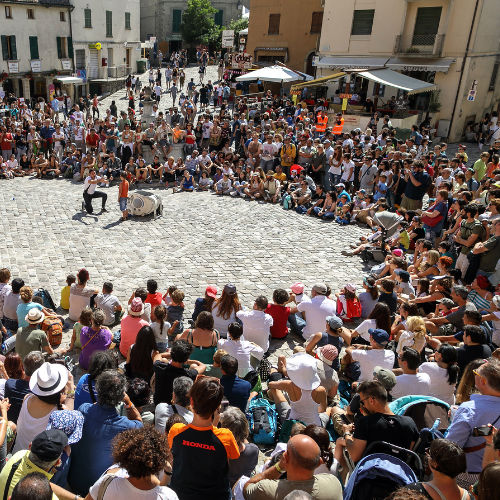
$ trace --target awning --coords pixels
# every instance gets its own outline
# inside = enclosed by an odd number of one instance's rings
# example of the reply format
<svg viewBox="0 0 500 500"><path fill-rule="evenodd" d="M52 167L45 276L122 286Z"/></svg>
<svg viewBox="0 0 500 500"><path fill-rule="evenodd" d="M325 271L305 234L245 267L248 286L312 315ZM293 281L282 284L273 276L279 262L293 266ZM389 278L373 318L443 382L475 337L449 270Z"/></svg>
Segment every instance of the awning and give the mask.
<svg viewBox="0 0 500 500"><path fill-rule="evenodd" d="M307 79L312 80L312 77L303 73L296 72L284 66L274 65L275 66L270 66L259 69L240 76L235 79L238 81L250 81L257 80L273 82L287 82L303 80Z"/></svg>
<svg viewBox="0 0 500 500"><path fill-rule="evenodd" d="M387 57L340 57L327 56L323 57L317 57L313 59L313 65L317 67L324 68L358 69L364 69L384 67L388 59Z"/></svg>
<svg viewBox="0 0 500 500"><path fill-rule="evenodd" d="M456 60L449 58L429 59L394 57L389 59L386 65L389 68L404 71L425 71L448 72L450 65Z"/></svg>
<svg viewBox="0 0 500 500"><path fill-rule="evenodd" d="M238 32L239 35L248 35L248 28L245 28Z"/></svg>
<svg viewBox="0 0 500 500"><path fill-rule="evenodd" d="M70 84L81 85L85 84L85 82L82 78L70 76L58 76L55 80L60 82L64 84Z"/></svg>
<svg viewBox="0 0 500 500"><path fill-rule="evenodd" d="M411 95L423 92L427 92L435 90L437 86L431 83L425 82L388 69L379 69L359 72L357 74L362 77L376 82L385 85L405 90Z"/></svg>
<svg viewBox="0 0 500 500"><path fill-rule="evenodd" d="M293 85L292 89L296 89L300 88L317 86L324 85L329 81L335 80L341 78L347 74L343 72L339 72L333 74L315 79L310 81L304 82L294 85Z"/></svg>

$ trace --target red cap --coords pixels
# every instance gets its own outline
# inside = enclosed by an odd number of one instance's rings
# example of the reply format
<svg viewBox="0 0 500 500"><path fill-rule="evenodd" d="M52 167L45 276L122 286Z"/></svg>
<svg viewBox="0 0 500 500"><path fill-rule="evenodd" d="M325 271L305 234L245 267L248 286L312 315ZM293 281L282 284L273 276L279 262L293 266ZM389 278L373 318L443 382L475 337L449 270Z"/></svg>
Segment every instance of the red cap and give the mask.
<svg viewBox="0 0 500 500"><path fill-rule="evenodd" d="M206 287L205 294L210 297L215 298L216 298L217 294L217 288L214 286L210 285Z"/></svg>

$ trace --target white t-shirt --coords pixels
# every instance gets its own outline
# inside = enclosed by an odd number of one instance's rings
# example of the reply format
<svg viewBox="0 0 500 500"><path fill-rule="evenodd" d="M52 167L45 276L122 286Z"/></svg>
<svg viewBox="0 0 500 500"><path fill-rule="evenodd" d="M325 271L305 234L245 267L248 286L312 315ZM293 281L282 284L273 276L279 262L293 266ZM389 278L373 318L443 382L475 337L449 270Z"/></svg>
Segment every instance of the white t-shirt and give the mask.
<svg viewBox="0 0 500 500"><path fill-rule="evenodd" d="M355 330L355 332L357 332L361 338L368 342L370 341L370 335L368 332L369 329L375 329L376 327L376 320L374 319L365 319ZM355 339L353 343L357 343L355 341Z"/></svg>
<svg viewBox="0 0 500 500"><path fill-rule="evenodd" d="M242 321L243 325L244 339L248 341L256 344L262 348L264 352L267 352L269 345L270 329L273 324L273 318L268 314L263 311L255 310L240 310L235 315Z"/></svg>
<svg viewBox="0 0 500 500"><path fill-rule="evenodd" d="M120 306L120 303L117 297L111 294L105 294L99 293L95 299L95 303L96 307L102 309L105 317L104 324L108 326L114 323L115 319L114 313L115 311L115 306Z"/></svg>
<svg viewBox="0 0 500 500"><path fill-rule="evenodd" d="M355 349L352 353L352 359L359 362L361 372L358 382L369 381L373 379L373 372L375 367L378 366L392 370L393 366L394 366L395 356L394 352L386 349L375 349L367 350Z"/></svg>
<svg viewBox="0 0 500 500"><path fill-rule="evenodd" d="M86 191L88 195L90 195L94 194L97 188L97 183L91 184L90 183L91 180L93 180L91 176L87 176L84 182L84 192ZM96 176L94 180L102 180L102 178Z"/></svg>
<svg viewBox="0 0 500 500"><path fill-rule="evenodd" d="M81 313L85 307L90 307L90 297L95 294L95 290L85 287L81 288L76 284L72 284L70 288L70 298L69 300L70 304L69 315L70 320L74 321L78 321Z"/></svg>
<svg viewBox="0 0 500 500"><path fill-rule="evenodd" d="M172 490L165 486L159 486L147 491L138 489L131 484L127 478L119 477L114 477L114 479L109 483L102 500L121 500L129 498L148 500L178 500L177 494ZM107 476L103 475L89 490L90 495L94 499L98 498L100 484L104 481Z"/></svg>
<svg viewBox="0 0 500 500"><path fill-rule="evenodd" d="M342 172L342 162L340 161L335 160L335 158L332 158L331 163L331 165L329 169L329 173L336 175L340 175Z"/></svg>
<svg viewBox="0 0 500 500"><path fill-rule="evenodd" d="M299 312L305 312L306 316L306 324L303 330L302 335L306 341L310 336L316 333L325 331L326 321L326 317L336 315L336 302L322 295L317 295L309 301L302 301L297 307Z"/></svg>
<svg viewBox="0 0 500 500"><path fill-rule="evenodd" d="M274 156L277 151L277 147L275 143L270 143L264 142L262 145L262 159L266 161L272 160Z"/></svg>
<svg viewBox="0 0 500 500"><path fill-rule="evenodd" d="M421 352L424 347L426 342L425 337L421 337L416 340L414 333L405 330L401 333L396 350L398 354L402 353L404 346L411 347L419 352Z"/></svg>
<svg viewBox="0 0 500 500"><path fill-rule="evenodd" d="M171 328L171 324L167 321L164 321L163 325L163 329L161 331L161 326L159 322L152 322L151 325L150 325L154 333L156 342L167 342L168 336L167 334L169 329Z"/></svg>
<svg viewBox="0 0 500 500"><path fill-rule="evenodd" d="M161 403L156 406L155 413L155 428L162 433L165 433L165 428L167 420L175 413L171 404L165 403ZM177 411L177 414L184 418L189 425L193 421L193 413L189 410L182 406L175 404L175 407Z"/></svg>
<svg viewBox="0 0 500 500"><path fill-rule="evenodd" d="M428 395L435 397L451 405L454 404L454 394L455 384L449 384L448 379L447 371L445 368L441 368L436 362L425 362L420 365L418 371L419 373L426 374L430 377L431 383L430 389Z"/></svg>
<svg viewBox="0 0 500 500"><path fill-rule="evenodd" d="M396 384L391 393L394 400L404 396L413 395L431 395L431 379L427 373L418 373L416 374L404 374L396 377Z"/></svg>
<svg viewBox="0 0 500 500"><path fill-rule="evenodd" d="M343 174L342 172L341 180L348 182L352 182L354 179L355 164L351 161L347 161L349 162L343 162L342 167L343 165Z"/></svg>
<svg viewBox="0 0 500 500"><path fill-rule="evenodd" d="M264 351L259 345L242 339L236 340L230 338L226 339L220 339L216 348L225 350L230 355L238 360L238 376L242 378L246 376L253 368L250 362L251 356L253 356L260 361L263 357Z"/></svg>

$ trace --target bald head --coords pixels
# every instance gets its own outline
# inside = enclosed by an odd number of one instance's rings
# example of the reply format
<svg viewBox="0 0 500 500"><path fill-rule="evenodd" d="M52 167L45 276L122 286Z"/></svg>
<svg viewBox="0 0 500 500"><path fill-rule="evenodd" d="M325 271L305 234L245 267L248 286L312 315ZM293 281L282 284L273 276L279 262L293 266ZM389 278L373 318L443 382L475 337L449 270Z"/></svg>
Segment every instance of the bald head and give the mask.
<svg viewBox="0 0 500 500"><path fill-rule="evenodd" d="M303 434L298 434L298 435L291 437L287 445L287 451L291 461L292 461L295 466L309 471L313 471L320 465L320 449L317 443L311 438Z"/></svg>

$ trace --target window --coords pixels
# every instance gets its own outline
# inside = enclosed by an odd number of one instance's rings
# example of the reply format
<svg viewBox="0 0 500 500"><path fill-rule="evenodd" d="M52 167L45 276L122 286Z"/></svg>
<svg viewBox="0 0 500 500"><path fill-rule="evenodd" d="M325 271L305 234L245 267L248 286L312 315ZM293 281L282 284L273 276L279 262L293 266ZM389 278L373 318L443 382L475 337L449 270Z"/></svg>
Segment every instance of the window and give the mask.
<svg viewBox="0 0 500 500"><path fill-rule="evenodd" d="M34 19L34 10L30 8L28 9L27 10L27 18L30 19Z"/></svg>
<svg viewBox="0 0 500 500"><path fill-rule="evenodd" d="M13 35L9 36L5 35L1 35L2 54L3 60L17 60L16 37Z"/></svg>
<svg viewBox="0 0 500 500"><path fill-rule="evenodd" d="M38 42L38 37L36 36L29 36L30 56L31 59L39 59Z"/></svg>
<svg viewBox="0 0 500 500"><path fill-rule="evenodd" d="M371 35L372 31L373 21L375 9L368 9L366 10L354 10L353 20L351 32L351 35Z"/></svg>
<svg viewBox="0 0 500 500"><path fill-rule="evenodd" d="M172 32L175 33L180 33L181 31L182 17L182 10L178 9L173 9L172 14Z"/></svg>
<svg viewBox="0 0 500 500"><path fill-rule="evenodd" d="M91 9L86 8L85 10L84 8L84 27L87 28L92 28L91 15Z"/></svg>
<svg viewBox="0 0 500 500"><path fill-rule="evenodd" d="M280 22L280 14L270 14L269 17L268 34L271 35L277 35L279 34Z"/></svg>
<svg viewBox="0 0 500 500"><path fill-rule="evenodd" d="M214 19L215 25L222 27L223 25L223 10L219 9L215 14Z"/></svg>
<svg viewBox="0 0 500 500"><path fill-rule="evenodd" d="M313 12L312 15L311 26L310 33L313 34L317 33L321 33L322 24L323 16L323 12Z"/></svg>
<svg viewBox="0 0 500 500"><path fill-rule="evenodd" d="M73 46L71 37L56 37L58 57L60 59L70 58L71 60L73 57Z"/></svg>
<svg viewBox="0 0 500 500"><path fill-rule="evenodd" d="M412 45L418 45L425 46L434 45L436 35L438 31L442 8L440 7L427 7L423 8L418 8L417 13L412 41Z"/></svg>
<svg viewBox="0 0 500 500"><path fill-rule="evenodd" d="M5 6L5 17L8 19L12 19L12 11L10 6Z"/></svg>
<svg viewBox="0 0 500 500"><path fill-rule="evenodd" d="M131 16L130 12L125 12L125 29L130 30L131 28Z"/></svg>
<svg viewBox="0 0 500 500"><path fill-rule="evenodd" d="M385 93L385 85L379 83L375 83L373 89L373 94L371 95L376 96L383 97Z"/></svg>
<svg viewBox="0 0 500 500"><path fill-rule="evenodd" d="M495 62L493 68L491 77L488 90L490 91L494 91L495 89L495 85L498 73L498 71L500 64L499 62Z"/></svg>
<svg viewBox="0 0 500 500"><path fill-rule="evenodd" d="M111 37L113 36L112 31L112 11L106 11L106 37Z"/></svg>
<svg viewBox="0 0 500 500"><path fill-rule="evenodd" d="M75 63L76 69L85 69L85 64L86 58L85 49L79 49L75 50Z"/></svg>
<svg viewBox="0 0 500 500"><path fill-rule="evenodd" d="M66 20L65 16L65 12L64 11L60 11L60 20L61 22L65 22Z"/></svg>

